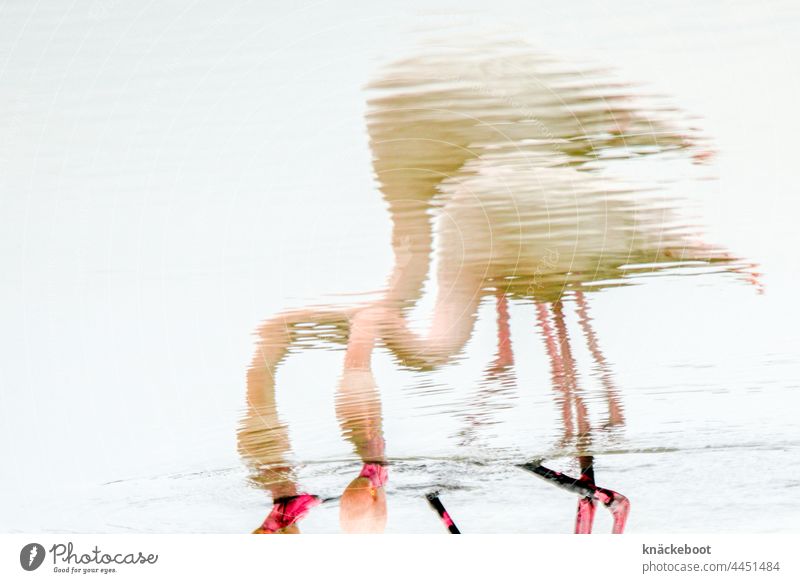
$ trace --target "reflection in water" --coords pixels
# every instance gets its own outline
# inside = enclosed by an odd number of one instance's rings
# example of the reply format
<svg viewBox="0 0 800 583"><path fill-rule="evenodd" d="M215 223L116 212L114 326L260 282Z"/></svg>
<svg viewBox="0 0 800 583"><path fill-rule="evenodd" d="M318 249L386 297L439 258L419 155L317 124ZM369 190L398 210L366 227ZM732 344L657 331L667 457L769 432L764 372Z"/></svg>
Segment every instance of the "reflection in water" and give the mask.
<svg viewBox="0 0 800 583"><path fill-rule="evenodd" d="M622 180L614 168L635 159L685 157L699 163L710 154L677 111L647 105L601 70L571 70L520 45L506 44L476 48L436 49L390 66L371 84L367 122L377 181L391 216L394 263L383 297L369 304L347 309L323 308L283 313L261 326L257 352L248 373L248 410L239 432L239 450L252 469L252 480L273 494L273 509L258 532L297 532L297 520L321 500L300 492L293 473L288 433L276 410L274 373L290 349L324 342L345 343L347 350L336 399L337 414L344 437L351 442L363 466L341 495L340 518L344 531L381 532L386 520L386 464L379 393L370 367L375 345L387 346L399 364L425 371L437 368L457 357L473 332L481 299L496 296L499 349L465 415L464 444L475 440L499 407L508 407L516 391L507 302L534 302L538 327L550 362L552 384L563 425L563 446L573 450L582 475L576 480L533 463L525 468L580 496L575 532L590 532L596 500L613 510L616 532L622 532L629 505L622 495L595 485L591 447L591 428L566 323L566 310L573 304L609 408L604 430L624 423L619 394L589 317L587 292L641 281L642 275L680 267L683 274L715 270L747 272L747 268L724 251L700 242L695 226L679 215L680 205L652 183ZM421 334L412 329L409 313L421 298L434 258L436 297L428 330Z"/></svg>
<svg viewBox="0 0 800 583"><path fill-rule="evenodd" d="M345 532L382 532L386 522L386 495L383 487L387 480L386 458L381 415L380 397L371 368L372 353L379 330L382 314L380 307L360 311L353 317L345 359L344 369L336 398L336 407L342 433L352 444L363 465L361 472L346 488L340 504L340 522Z"/></svg>
<svg viewBox="0 0 800 583"><path fill-rule="evenodd" d="M497 296L497 349L495 358L488 366L478 390L470 401L465 404L463 416L468 423L460 433L460 444L464 446L473 444L480 439L479 430L496 423L494 413L505 408L511 407L512 400L516 398L516 380L513 367L514 359L509 325L508 298L503 294Z"/></svg>
<svg viewBox="0 0 800 583"><path fill-rule="evenodd" d="M578 503L575 527L575 534L591 534L595 512L595 500L600 501L611 510L614 520L613 533L622 533L629 510L628 499L616 492L600 488L595 484L594 463L593 457L585 453L591 449L591 428L588 417L588 412L577 383L577 372L564 319L562 299L550 304L556 335L548 320L547 306L542 303L537 303L537 317L539 326L545 339L546 348L551 365L552 385L559 393L556 399L561 404L565 443L574 436L573 411L577 422L577 439L575 444L578 452L577 460L581 475L576 481L546 468L537 463L526 464L522 467L555 484L581 496ZM595 363L600 370L600 377L605 389L609 413L608 421L604 428L623 424L622 410L613 380L592 328L584 295L576 290L575 295L582 330Z"/></svg>

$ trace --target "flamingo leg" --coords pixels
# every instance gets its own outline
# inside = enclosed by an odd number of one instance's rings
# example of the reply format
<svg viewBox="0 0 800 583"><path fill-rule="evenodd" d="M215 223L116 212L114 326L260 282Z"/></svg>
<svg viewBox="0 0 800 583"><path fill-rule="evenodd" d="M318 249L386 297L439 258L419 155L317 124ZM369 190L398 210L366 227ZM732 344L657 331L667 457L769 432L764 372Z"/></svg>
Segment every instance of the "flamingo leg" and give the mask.
<svg viewBox="0 0 800 583"><path fill-rule="evenodd" d="M562 420L564 428L564 440L571 438L573 434L573 420L570 389L565 377L564 365L549 317L546 303L536 303L537 324L543 335L546 349L550 363L552 387L561 394L556 399L561 405Z"/></svg>
<svg viewBox="0 0 800 583"><path fill-rule="evenodd" d="M573 409L578 431L578 448L585 448L590 444L591 427L585 402L580 393L577 378L577 368L572 352L561 300L551 303L549 315L547 304L537 304L537 323L543 334L550 362L553 385L561 395L562 416L565 428L565 438L571 437L573 428ZM623 532L630 509L630 503L626 497L614 491L598 487L595 482L592 456L583 455L578 458L581 474L577 479L551 470L535 462L520 466L553 484L579 496L575 522L575 534L591 534L597 503L603 504L612 514L614 522L612 532L618 534ZM608 366L598 346L595 333L591 327L586 301L579 291L576 296L579 309L578 314L583 332L599 368L604 371L604 382L609 396L610 420L622 422L622 416Z"/></svg>
<svg viewBox="0 0 800 583"><path fill-rule="evenodd" d="M451 534L461 534L460 531L439 499L438 492L432 492L425 495L430 507L437 512L442 522Z"/></svg>
<svg viewBox="0 0 800 583"><path fill-rule="evenodd" d="M575 534L591 534L592 530L596 507L593 496L584 496L579 499L576 516ZM579 458L581 469L581 480L594 483L593 457L589 456L583 456Z"/></svg>
<svg viewBox="0 0 800 583"><path fill-rule="evenodd" d="M504 293L498 292L496 298L497 324L497 347L494 360L486 367L482 381L478 390L468 403L466 410L470 412L465 415L466 425L458 434L461 438L461 445L467 445L473 443L477 438L477 430L484 426L496 423L492 411L497 410L493 405L503 399L513 399L516 391L516 382L513 369L514 357L509 324L508 299Z"/></svg>
<svg viewBox="0 0 800 583"><path fill-rule="evenodd" d="M577 421L578 435L581 440L588 436L591 428L588 419L588 412L584 400L579 394L575 361L573 357L565 320L562 300L551 303L551 308L560 350L564 382L567 388L566 393L571 400L576 413Z"/></svg>
<svg viewBox="0 0 800 583"><path fill-rule="evenodd" d="M583 499L590 498L602 504L611 512L613 519L612 534L623 534L630 510L630 502L625 496L615 491L597 486L592 479L584 475L577 479L550 469L542 465L537 461L519 464L519 467L532 473L558 487L571 493L579 495Z"/></svg>
<svg viewBox="0 0 800 583"><path fill-rule="evenodd" d="M498 337L497 357L494 363L493 369L499 371L506 369L514 364L514 357L512 348L509 323L508 300L506 294L498 294L496 306L497 313Z"/></svg>
<svg viewBox="0 0 800 583"><path fill-rule="evenodd" d="M599 345L596 334L592 326L592 321L588 311L588 304L582 291L577 291L575 295L579 320L584 336L600 377L601 382L605 390L608 406L608 426L616 426L624 424L623 410L619 398L619 391L614 381L611 369Z"/></svg>
<svg viewBox="0 0 800 583"><path fill-rule="evenodd" d="M577 369L570 345L563 309L563 304L560 300L552 304L552 309L565 375L565 379L569 386L569 392L576 414L577 420L579 447L588 445L591 428L588 417L588 411L586 405L579 392L577 380ZM579 500L576 514L575 529L575 534L591 534L596 509L593 496L584 496ZM593 473L591 457L579 458L582 474L581 478L593 482Z"/></svg>

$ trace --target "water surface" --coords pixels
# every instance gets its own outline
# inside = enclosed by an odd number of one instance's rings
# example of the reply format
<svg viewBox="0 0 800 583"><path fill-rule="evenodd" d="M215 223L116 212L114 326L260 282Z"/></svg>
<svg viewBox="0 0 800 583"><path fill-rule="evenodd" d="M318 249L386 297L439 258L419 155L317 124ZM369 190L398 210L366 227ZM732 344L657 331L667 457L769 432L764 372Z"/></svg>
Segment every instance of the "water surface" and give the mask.
<svg viewBox="0 0 800 583"><path fill-rule="evenodd" d="M219 9L179 3L169 8L85 4L66 7L3 4L1 89L2 319L3 500L0 524L7 531L250 532L264 519L276 487L338 497L368 459L388 462L386 532L444 532L422 496L436 489L464 532L572 532L576 499L514 466L534 458L573 475L590 455L598 483L631 499L630 531L792 531L796 522L798 372L795 161L797 74L793 67L795 8L741 3L718 9L683 4L656 19L644 8L602 11L587 4L542 12L514 3L499 4L494 14L454 11L432 15L400 6L344 14L330 5L276 13L244 4ZM338 507L316 507L300 525L304 532L339 532ZM600 509L594 531L610 531L610 517ZM462 30L493 30L467 43Z"/></svg>

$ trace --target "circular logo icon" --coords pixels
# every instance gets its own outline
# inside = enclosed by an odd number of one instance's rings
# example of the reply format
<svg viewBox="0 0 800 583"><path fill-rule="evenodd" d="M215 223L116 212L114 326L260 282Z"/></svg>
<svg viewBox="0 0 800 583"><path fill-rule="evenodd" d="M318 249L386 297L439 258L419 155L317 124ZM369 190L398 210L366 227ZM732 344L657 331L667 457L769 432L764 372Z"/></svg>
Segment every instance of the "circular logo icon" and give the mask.
<svg viewBox="0 0 800 583"><path fill-rule="evenodd" d="M44 561L46 553L44 548L41 544L35 543L30 543L25 545L20 552L20 563L23 569L27 571L32 571L38 568Z"/></svg>

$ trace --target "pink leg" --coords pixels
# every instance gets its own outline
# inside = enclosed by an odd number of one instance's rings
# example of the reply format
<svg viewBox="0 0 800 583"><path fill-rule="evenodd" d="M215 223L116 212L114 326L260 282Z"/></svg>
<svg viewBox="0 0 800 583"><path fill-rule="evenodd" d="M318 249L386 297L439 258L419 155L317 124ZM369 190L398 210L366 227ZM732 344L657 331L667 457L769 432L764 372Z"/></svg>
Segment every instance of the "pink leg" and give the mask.
<svg viewBox="0 0 800 583"><path fill-rule="evenodd" d="M592 530L595 513L595 508L594 499L586 497L579 499L575 527L575 534L591 534Z"/></svg>
<svg viewBox="0 0 800 583"><path fill-rule="evenodd" d="M497 349L494 360L489 366L486 372L485 376L487 380L499 380L507 384L513 384L513 375L511 368L514 363L514 357L509 324L508 301L506 295L498 293L496 306L497 312Z"/></svg>
<svg viewBox="0 0 800 583"><path fill-rule="evenodd" d="M573 434L573 422L570 391L564 369L564 365L554 333L549 321L547 305L543 303L537 303L536 307L537 313L537 323L544 337L547 352L551 368L552 387L561 393L561 401L562 419L564 427L564 439L569 439Z"/></svg>
<svg viewBox="0 0 800 583"><path fill-rule="evenodd" d="M512 366L514 362L509 325L508 300L506 294L501 294L497 296L497 313L498 335L498 349L497 356L494 367L500 369L504 369Z"/></svg>
<svg viewBox="0 0 800 583"><path fill-rule="evenodd" d="M568 476L560 472L551 470L543 466L537 460L518 466L556 486L580 497L576 521L575 532L579 534L587 534L591 532L592 522L594 515L594 505L588 502L593 500L601 503L611 512L613 520L612 534L623 534L630 509L630 501L620 493L596 486L590 468L577 479Z"/></svg>
<svg viewBox="0 0 800 583"><path fill-rule="evenodd" d="M516 381L513 368L514 358L509 325L508 300L505 294L498 293L496 306L497 312L497 349L494 360L487 367L480 388L468 405L469 414L465 416L468 424L460 433L462 446L471 443L477 438L476 430L482 426L491 424L495 422L491 411L495 410L493 404L500 399L511 399L516 391Z"/></svg>
<svg viewBox="0 0 800 583"><path fill-rule="evenodd" d="M278 499L273 501L273 507L270 513L264 521L261 527L253 532L259 534L272 534L284 531L292 527L301 519L306 516L311 509L322 502L320 498L316 496L308 494L301 494L286 498Z"/></svg>
<svg viewBox="0 0 800 583"><path fill-rule="evenodd" d="M606 506L612 514L613 519L612 534L622 534L625 526L630 509L630 504L627 498L617 492L596 486L593 465L593 459L590 455L580 458L581 474L579 481L586 485L593 491L590 498L594 499Z"/></svg>
<svg viewBox="0 0 800 583"><path fill-rule="evenodd" d="M562 410L565 426L565 439L572 435L572 408L575 407L579 435L583 438L588 438L590 428L586 406L583 401L577 394L577 379L575 363L571 351L563 311L563 304L559 301L552 304L552 316L555 323L556 334L550 326L546 309L542 304L537 305L537 315L540 327L544 334L549 358L550 356L553 385L559 388L563 396ZM575 524L575 534L591 534L596 508L592 496L585 496L579 499ZM591 468L591 460L587 466ZM558 342L554 339L557 334Z"/></svg>
<svg viewBox="0 0 800 583"><path fill-rule="evenodd" d="M591 319L588 313L588 306L583 292L577 291L575 295L578 307L577 312L580 324L587 342L590 352L600 373L600 378L606 393L608 404L608 420L607 425L611 426L624 425L624 418L621 405L619 401L619 390L615 385L610 367L597 341L597 337L591 325Z"/></svg>
<svg viewBox="0 0 800 583"><path fill-rule="evenodd" d="M624 530L630 510L630 503L626 496L604 488L597 488L594 495L595 498L606 506L612 514L613 519L612 534L622 534Z"/></svg>
<svg viewBox="0 0 800 583"><path fill-rule="evenodd" d="M555 330L551 327L546 306L537 303L537 322L543 333L550 362L553 384L563 395L562 411L567 437L571 436L572 424L572 407L575 407L579 434L584 446L588 444L591 428L588 418L588 410L578 391L576 365L571 352L562 303L558 301L552 304L552 314ZM575 533L580 534L591 534L596 510L595 500L609 509L613 517L612 534L623 533L630 509L630 503L626 497L618 493L595 485L591 456L579 457L582 474L579 479L572 481L580 495L575 522ZM597 344L596 337L590 323L585 299L579 291L577 295L581 325L596 363L606 373L604 377L609 394L610 420L622 422L622 416L608 366ZM557 475L556 482L571 480L560 474L540 468L534 472L550 480Z"/></svg>
<svg viewBox="0 0 800 583"><path fill-rule="evenodd" d="M588 418L588 412L585 404L578 392L577 378L575 362L571 352L570 343L563 312L563 305L561 301L557 301L552 304L553 316L558 337L565 383L567 384L567 393L571 399L576 412L579 437L583 438L589 435L590 429Z"/></svg>
<svg viewBox="0 0 800 583"><path fill-rule="evenodd" d="M579 499L576 520L575 534L591 534L596 508L593 495L586 495ZM582 456L578 458L581 471L579 482L594 484L593 456Z"/></svg>

